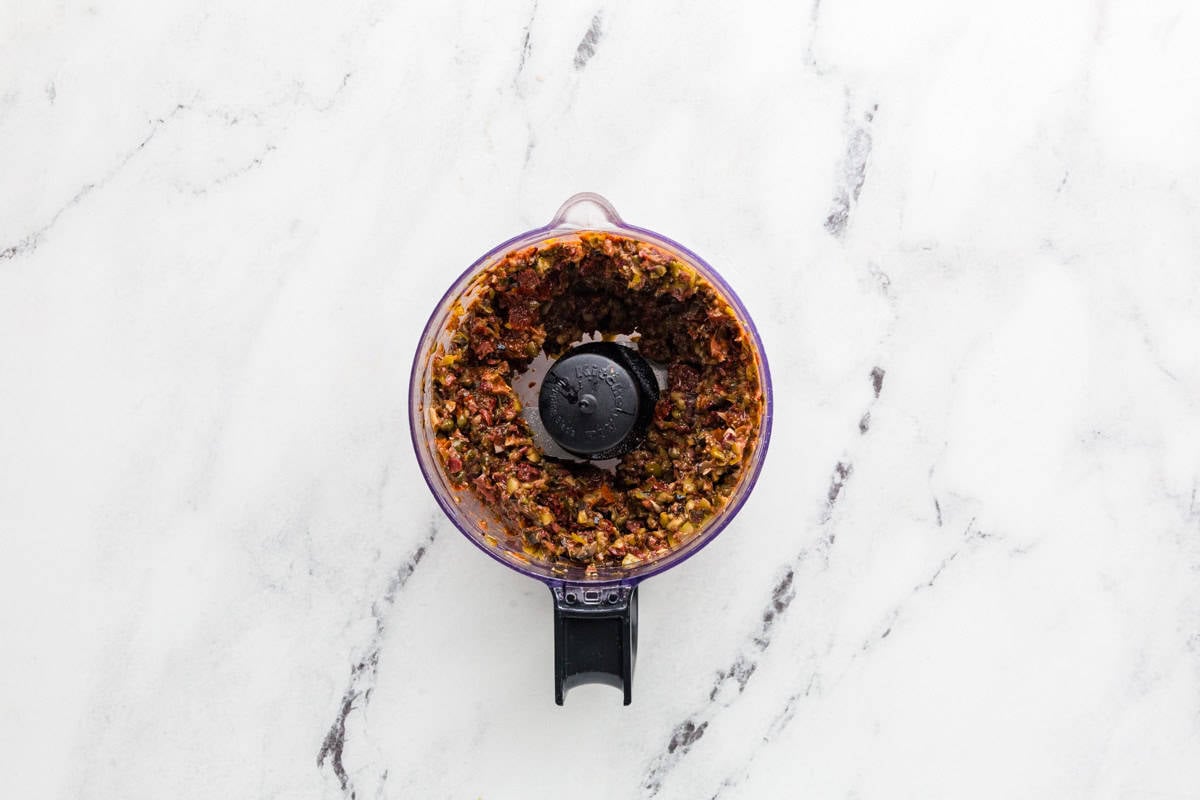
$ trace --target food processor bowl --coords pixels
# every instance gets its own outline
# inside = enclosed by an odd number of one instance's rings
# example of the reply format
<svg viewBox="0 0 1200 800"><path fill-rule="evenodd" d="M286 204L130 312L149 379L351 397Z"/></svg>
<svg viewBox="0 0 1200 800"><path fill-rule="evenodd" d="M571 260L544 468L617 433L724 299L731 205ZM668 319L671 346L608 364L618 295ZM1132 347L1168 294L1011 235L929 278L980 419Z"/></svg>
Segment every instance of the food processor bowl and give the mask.
<svg viewBox="0 0 1200 800"><path fill-rule="evenodd" d="M594 193L578 193L567 200L546 226L520 234L485 253L453 282L432 312L417 346L410 381L409 414L412 439L420 469L438 504L466 538L492 558L550 587L555 606L555 699L561 706L567 689L586 682L605 683L623 689L625 705L631 703L633 666L637 642L637 585L645 579L681 563L712 541L731 521L751 493L766 455L772 423L772 388L766 356L754 323L733 290L711 266L690 250L658 233L625 223L608 201ZM652 244L688 265L708 281L733 312L752 349L762 393L762 411L758 432L740 479L728 502L687 540L660 557L624 567L604 566L589 574L579 565L534 560L505 533L504 523L472 490L453 487L436 449L436 435L429 410L431 404L433 360L439 345L447 346L456 314L469 307L481 290L489 269L510 252L572 237L591 231L616 234Z"/></svg>

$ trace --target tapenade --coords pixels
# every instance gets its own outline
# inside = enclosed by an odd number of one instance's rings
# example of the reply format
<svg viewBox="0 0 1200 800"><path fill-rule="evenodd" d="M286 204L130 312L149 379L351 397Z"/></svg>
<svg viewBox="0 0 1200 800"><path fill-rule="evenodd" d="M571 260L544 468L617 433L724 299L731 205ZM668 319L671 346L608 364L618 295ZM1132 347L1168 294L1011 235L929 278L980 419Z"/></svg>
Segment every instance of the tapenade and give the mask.
<svg viewBox="0 0 1200 800"><path fill-rule="evenodd" d="M490 506L530 559L588 567L633 565L660 557L692 536L729 501L749 460L761 423L763 394L753 348L730 306L704 277L673 255L649 243L614 234L587 232L507 254L480 276L475 297L450 315L449 342L433 354L431 414L437 450L454 487L471 490ZM666 367L667 385L661 393L645 438L610 471L591 463L548 457L536 444L513 381L540 353L554 357L595 331L607 336L630 335L641 355Z"/></svg>

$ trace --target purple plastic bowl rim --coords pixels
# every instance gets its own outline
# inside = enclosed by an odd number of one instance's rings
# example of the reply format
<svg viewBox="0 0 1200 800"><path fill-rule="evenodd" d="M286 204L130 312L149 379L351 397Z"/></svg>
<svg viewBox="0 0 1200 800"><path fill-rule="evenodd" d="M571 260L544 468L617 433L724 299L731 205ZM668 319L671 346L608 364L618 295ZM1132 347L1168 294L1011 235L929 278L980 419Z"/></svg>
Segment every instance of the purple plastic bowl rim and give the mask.
<svg viewBox="0 0 1200 800"><path fill-rule="evenodd" d="M772 431L773 413L773 395L771 375L766 353L754 322L737 294L711 265L692 250L655 231L619 220L614 226L618 232L641 233L660 240L692 261L705 267L719 285L725 299L736 309L750 334L760 361L763 380L764 408L761 422L759 449L749 474L744 478L745 488L727 509L717 528L709 531L678 560L660 559L660 563L652 563L644 573L615 580L577 581L591 586L616 585L634 586L651 577L683 563L699 552L718 536L738 514L753 490L765 461ZM410 373L409 396L409 420L410 436L418 466L430 492L441 509L465 538L490 557L513 570L551 586L575 581L542 575L502 556L495 548L489 547L460 522L458 512L433 482L424 465L412 401L413 389L420 377L423 349L420 343L426 339L440 310L458 285L482 266L517 242L559 231L564 235L589 228L566 227L557 218L544 226L526 231L510 238L490 249L455 278L434 307L420 335Z"/></svg>

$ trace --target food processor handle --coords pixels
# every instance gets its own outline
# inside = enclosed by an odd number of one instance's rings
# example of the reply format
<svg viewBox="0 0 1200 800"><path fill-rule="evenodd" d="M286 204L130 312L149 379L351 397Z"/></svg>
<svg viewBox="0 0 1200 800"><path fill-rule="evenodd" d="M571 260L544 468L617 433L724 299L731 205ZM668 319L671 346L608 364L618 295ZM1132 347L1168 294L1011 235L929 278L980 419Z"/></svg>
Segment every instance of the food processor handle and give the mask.
<svg viewBox="0 0 1200 800"><path fill-rule="evenodd" d="M551 585L554 605L555 663L555 703L562 706L567 690L586 683L600 683L623 689L625 705L630 705L632 697L632 676L637 644L637 590L635 586L614 585L598 587L593 585L564 584Z"/></svg>

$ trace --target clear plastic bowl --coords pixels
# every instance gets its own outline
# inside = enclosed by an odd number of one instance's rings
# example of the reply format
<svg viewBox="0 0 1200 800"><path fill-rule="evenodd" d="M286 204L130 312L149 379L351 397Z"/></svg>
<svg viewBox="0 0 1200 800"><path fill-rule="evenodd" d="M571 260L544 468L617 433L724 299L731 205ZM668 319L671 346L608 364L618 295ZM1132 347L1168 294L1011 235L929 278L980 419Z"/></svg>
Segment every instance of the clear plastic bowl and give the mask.
<svg viewBox="0 0 1200 800"><path fill-rule="evenodd" d="M436 500L460 531L486 554L519 572L554 586L585 585L595 587L617 584L630 587L653 575L681 563L714 539L736 515L754 486L766 454L771 431L773 405L770 375L763 347L754 324L735 293L712 267L690 250L657 233L625 223L605 199L594 193L579 193L566 201L546 226L519 235L491 249L460 275L441 298L427 322L415 355L410 381L410 423L412 439L420 468ZM438 343L448 344L447 322L456 303L468 305L478 292L480 275L509 252L594 230L616 233L654 244L692 266L717 289L734 311L752 343L764 397L763 415L750 460L730 501L685 543L659 558L632 566L604 568L589 577L581 567L542 563L530 559L515 542L510 542L501 521L472 491L455 489L448 481L435 448L435 434L427 410L431 397L432 356Z"/></svg>

